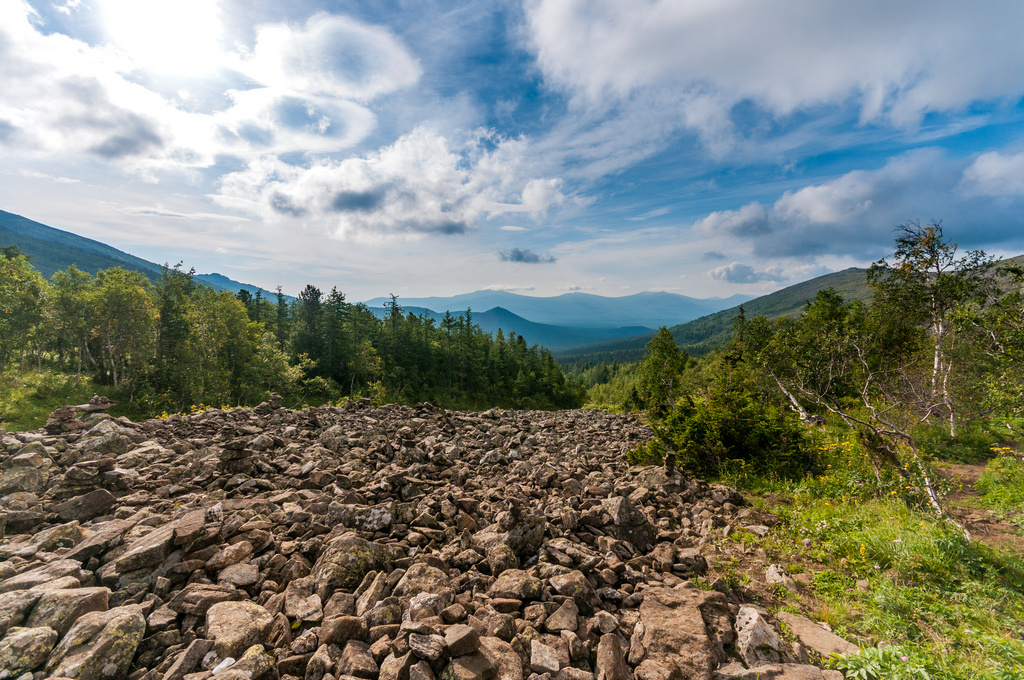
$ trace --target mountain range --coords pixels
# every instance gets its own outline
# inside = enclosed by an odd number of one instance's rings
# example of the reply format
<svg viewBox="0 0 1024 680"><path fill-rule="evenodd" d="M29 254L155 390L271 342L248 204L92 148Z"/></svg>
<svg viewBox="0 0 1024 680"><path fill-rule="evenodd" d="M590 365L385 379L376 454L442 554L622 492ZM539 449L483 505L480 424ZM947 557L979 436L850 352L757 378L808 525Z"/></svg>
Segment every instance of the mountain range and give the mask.
<svg viewBox="0 0 1024 680"><path fill-rule="evenodd" d="M507 335L522 335L530 345L538 344L551 349L567 349L624 338L630 338L651 333L653 329L643 326L596 328L583 328L537 323L526 319L502 307L495 307L483 312L471 312L472 322L488 333L495 333L500 329ZM442 323L444 314L422 307L400 305L401 310L406 313L432 318L438 326ZM379 318L386 318L390 312L385 307L369 307ZM452 316L460 316L465 310L461 312L452 311Z"/></svg>
<svg viewBox="0 0 1024 680"><path fill-rule="evenodd" d="M635 326L651 329L682 323L741 303L752 298L742 295L735 295L729 298L698 299L668 292L646 292L620 297L607 297L577 292L550 297L534 297L503 291L483 290L449 297L398 298L398 304L404 308L412 307L429 309L442 314L446 311L457 314L469 309L480 311L498 308L538 324L545 324L584 329L610 329ZM390 298L375 298L365 302L368 307L383 307Z"/></svg>

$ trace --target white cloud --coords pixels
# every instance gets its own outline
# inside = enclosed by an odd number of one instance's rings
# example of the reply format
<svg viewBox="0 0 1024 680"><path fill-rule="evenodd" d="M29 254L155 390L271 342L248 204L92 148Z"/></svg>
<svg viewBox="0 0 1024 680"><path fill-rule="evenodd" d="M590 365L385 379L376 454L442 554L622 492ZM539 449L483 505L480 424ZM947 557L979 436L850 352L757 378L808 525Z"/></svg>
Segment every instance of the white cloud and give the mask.
<svg viewBox="0 0 1024 680"><path fill-rule="evenodd" d="M967 195L986 196L1024 196L1024 153L1008 155L993 151L981 155L969 166L964 170L961 186Z"/></svg>
<svg viewBox="0 0 1024 680"><path fill-rule="evenodd" d="M872 171L855 170L832 180L784 192L770 207L754 201L736 210L716 211L694 222L695 231L708 237L717 237L722 245L739 242L752 245L754 254L761 257L843 255L869 259L885 254L892 241L892 228L909 220L942 220L959 243L970 248L992 248L1018 238L1023 225L1020 196L1024 193L1024 187L1018 167L1024 168L1024 156L984 155L973 161L950 157L940 149L921 149L890 158L884 166ZM994 201L984 198L991 195L1006 196L1012 200Z"/></svg>
<svg viewBox="0 0 1024 680"><path fill-rule="evenodd" d="M626 218L629 221L642 221L666 215L672 210L668 207L662 207L660 208L652 209L640 215Z"/></svg>
<svg viewBox="0 0 1024 680"><path fill-rule="evenodd" d="M565 202L565 196L561 191L562 179L531 179L526 185L522 192L521 204L533 216L543 215L550 207L560 205Z"/></svg>
<svg viewBox="0 0 1024 680"><path fill-rule="evenodd" d="M687 125L704 130L737 103L749 100L778 116L824 104L857 103L863 122L885 120L898 126L914 126L928 112L960 109L973 101L1000 99L1015 101L1024 90L1024 71L1006 68L1006 64L1024 62L1024 44L1019 39L1019 27L1024 21L1024 5L1010 0L987 6L989 11L954 0L890 2L886 0L838 3L695 0L639 0L627 3L610 0L530 0L525 4L530 37L546 79L594 107L610 97L621 102L646 89L670 88L685 94Z"/></svg>
<svg viewBox="0 0 1024 680"><path fill-rule="evenodd" d="M55 10L62 14L69 15L80 8L82 4L82 0L64 0L64 3L52 3Z"/></svg>
<svg viewBox="0 0 1024 680"><path fill-rule="evenodd" d="M532 291L536 288L532 286L525 286L510 284L492 284L483 288L483 290L502 291L508 292L525 291Z"/></svg>
<svg viewBox="0 0 1024 680"><path fill-rule="evenodd" d="M226 56L221 44L223 31L218 0L100 0L99 4L106 32L116 45L129 55L135 67L167 75L199 76L210 72L223 64Z"/></svg>
<svg viewBox="0 0 1024 680"><path fill-rule="evenodd" d="M748 236L764 232L769 229L767 221L767 210L758 201L744 206L738 210L715 211L697 221L694 226L699 232L709 235L713 235L725 232L738 236Z"/></svg>
<svg viewBox="0 0 1024 680"><path fill-rule="evenodd" d="M319 14L311 17L301 29L283 24L264 25L258 29L255 47L251 54L240 57L235 63L236 68L264 86L287 92L333 97L342 97L364 102L413 84L420 77L420 67L405 47L388 32L342 16Z"/></svg>
<svg viewBox="0 0 1024 680"><path fill-rule="evenodd" d="M21 170L20 174L26 177L47 180L57 183L64 184L69 184L80 183L80 180L59 176L55 176L35 171L25 170Z"/></svg>
<svg viewBox="0 0 1024 680"><path fill-rule="evenodd" d="M715 268L707 272L711 279L730 283L741 284L755 283L766 281L782 281L787 278L779 267L771 267L763 271L758 271L748 265L737 262Z"/></svg>
<svg viewBox="0 0 1024 680"><path fill-rule="evenodd" d="M393 35L347 18L323 14L312 17L304 26L271 25L259 27L253 51L230 59L219 43L221 30L216 3L202 2L182 8L166 0L104 0L111 42L93 45L57 32L44 33L38 26L38 14L23 0L0 2L0 78L5 92L0 101L0 145L27 158L97 159L131 170L143 169L143 177L155 180L159 171L211 167L221 155L248 160L294 152L323 154L347 150L364 140L376 128L376 116L367 105L374 99L414 84L421 74L417 62ZM147 86L164 79L145 76L174 66L191 71L184 57L198 54L207 73L193 76L188 87L175 86L166 95ZM161 12L195 23L186 30L177 30ZM227 63L242 72L217 71ZM188 47L182 49L182 33L189 35ZM216 43L217 52L199 49ZM206 93L201 103L193 90ZM146 36L158 32L161 40Z"/></svg>
<svg viewBox="0 0 1024 680"><path fill-rule="evenodd" d="M508 155L500 139L492 151L484 151L479 135L454 142L426 128L418 128L390 145L367 155L339 160L321 160L304 169L268 157L250 163L245 170L224 176L220 191L214 198L223 205L257 213L270 220L296 220L340 238L371 240L386 236L416 237L426 234L458 234L473 230L486 215L515 211L536 212L558 202L561 195L553 181L523 178L513 155ZM508 202L520 196L530 203L516 204Z"/></svg>

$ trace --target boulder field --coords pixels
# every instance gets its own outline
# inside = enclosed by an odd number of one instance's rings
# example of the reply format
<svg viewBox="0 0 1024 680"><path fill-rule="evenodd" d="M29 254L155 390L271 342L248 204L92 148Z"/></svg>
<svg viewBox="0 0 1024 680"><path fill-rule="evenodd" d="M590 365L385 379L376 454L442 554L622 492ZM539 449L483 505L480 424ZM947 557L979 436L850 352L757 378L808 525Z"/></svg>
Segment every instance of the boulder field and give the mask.
<svg viewBox="0 0 1024 680"><path fill-rule="evenodd" d="M856 652L857 647L797 613L773 613L765 573L797 587L762 551L732 539L740 532L769 534L774 518L747 507L737 491L655 467L630 467L623 454L654 435L637 416L584 411L456 413L430 405L373 407L364 400L333 407L286 410L274 399L253 409L218 410L139 423L64 406L39 432L0 434L0 680L58 678L89 680L352 680L729 680L838 680L843 674L819 667L828 654ZM738 564L759 575L746 585L722 576Z"/></svg>

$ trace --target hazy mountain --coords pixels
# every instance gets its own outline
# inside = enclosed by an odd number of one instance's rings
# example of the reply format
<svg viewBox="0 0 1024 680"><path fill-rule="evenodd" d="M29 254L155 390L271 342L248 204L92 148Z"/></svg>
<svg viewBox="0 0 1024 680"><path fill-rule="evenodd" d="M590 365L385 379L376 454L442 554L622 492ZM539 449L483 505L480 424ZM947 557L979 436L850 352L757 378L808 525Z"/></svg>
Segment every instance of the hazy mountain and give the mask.
<svg viewBox="0 0 1024 680"><path fill-rule="evenodd" d="M745 315L750 318L762 315L772 318L789 315L798 315L818 291L832 287L847 300L869 301L872 296L866 280L866 269L851 268L811 279L742 303ZM733 320L739 315L740 304L670 328L677 343L692 354L700 356L728 341L731 336ZM651 339L652 333L638 337L600 343L559 353L559 361L635 361L643 356L646 343Z"/></svg>
<svg viewBox="0 0 1024 680"><path fill-rule="evenodd" d="M258 291L262 291L262 297L273 302L276 302L276 291L269 291L253 285L238 282L223 275L218 273L213 273L209 274L197 274L194 278L216 289L226 290L232 292L237 292L244 289L255 296ZM292 296L284 295L285 299L290 302L294 300Z"/></svg>
<svg viewBox="0 0 1024 680"><path fill-rule="evenodd" d="M493 333L500 329L508 336L514 334L523 336L528 345L538 344L551 349L565 349L614 339L630 337L652 332L650 328L639 326L612 328L580 328L536 323L523 318L501 307L497 307L481 312L472 312L473 323L480 326L484 332ZM440 325L444 314L426 308L399 305L404 313L412 313L418 316L426 315ZM369 307L379 318L386 318L389 312L385 307ZM453 316L460 316L462 312L453 312Z"/></svg>
<svg viewBox="0 0 1024 680"><path fill-rule="evenodd" d="M607 297L583 293L570 293L552 297L533 297L502 291L489 291L485 290L448 297L410 298L399 297L398 302L402 307L421 307L441 313L449 311L456 315L470 308L474 310L491 310L499 307L513 314L536 323L583 329L610 329L634 326L654 328L679 324L749 300L750 296L736 295L729 298L698 299L666 292L647 292L621 297ZM383 307L388 298L375 298L366 302L369 307Z"/></svg>

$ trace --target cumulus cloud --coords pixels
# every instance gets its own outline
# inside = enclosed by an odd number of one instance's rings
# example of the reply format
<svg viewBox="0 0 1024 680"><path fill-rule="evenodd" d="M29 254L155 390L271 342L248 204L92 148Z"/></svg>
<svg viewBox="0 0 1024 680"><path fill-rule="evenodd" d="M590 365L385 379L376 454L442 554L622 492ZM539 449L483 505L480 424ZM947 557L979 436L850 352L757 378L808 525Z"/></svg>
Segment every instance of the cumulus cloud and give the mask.
<svg viewBox="0 0 1024 680"><path fill-rule="evenodd" d="M883 120L899 126L914 125L928 112L958 109L975 100L1016 100L1024 89L1024 72L1005 68L1005 64L1024 62L1024 48L1018 28L1024 20L1024 6L1013 2L1001 3L999 11L985 12L954 0L938 2L870 0L854 3L746 2L740 12L737 4L704 0L682 3L669 0L640 0L626 4L612 0L527 0L526 13L530 38L546 80L593 104L610 96L621 101L649 88L670 88L686 94L688 126L703 127L712 124L718 114L748 100L778 116L819 105L857 102L862 122Z"/></svg>
<svg viewBox="0 0 1024 680"><path fill-rule="evenodd" d="M1015 171L1019 158L987 154L973 161L951 157L940 149L921 149L891 158L878 170L849 172L835 179L784 192L771 206L753 202L738 209L712 212L694 223L695 231L707 237L738 239L753 246L754 255L765 257L813 256L831 254L869 259L883 255L892 242L892 227L910 220L943 219L949 230L963 246L990 248L1018 237L1024 225L1021 209L1024 187ZM985 200L989 195L1001 195L1008 200Z"/></svg>
<svg viewBox="0 0 1024 680"><path fill-rule="evenodd" d="M476 228L483 217L508 211L510 206L524 212L534 212L541 205L547 206L557 192L557 185L546 180L520 179L521 170L506 158L501 141L473 136L456 142L426 128L419 128L380 150L339 160L322 159L306 167L293 166L271 157L249 163L245 170L225 175L215 199L223 205L254 212L272 220L297 218L322 227L334 237L368 240L384 236L418 236L428 234L460 234ZM510 203L519 195L530 204Z"/></svg>
<svg viewBox="0 0 1024 680"><path fill-rule="evenodd" d="M530 213L535 216L543 215L550 207L563 204L566 198L560 189L562 183L562 179L531 179L526 185L522 192L521 205Z"/></svg>
<svg viewBox="0 0 1024 680"><path fill-rule="evenodd" d="M532 264L546 264L553 263L557 260L554 256L537 254L531 250L527 249L512 248L512 249L499 252L499 257L501 261L508 262Z"/></svg>
<svg viewBox="0 0 1024 680"><path fill-rule="evenodd" d="M981 155L969 166L964 170L961 186L965 193L972 196L1024 196L1024 153L1008 155L993 151Z"/></svg>
<svg viewBox="0 0 1024 680"><path fill-rule="evenodd" d="M708 271L708 276L715 280L731 283L740 284L756 283L766 281L782 281L786 279L781 269L776 266L763 271L757 271L751 266L738 262L734 262Z"/></svg>
<svg viewBox="0 0 1024 680"><path fill-rule="evenodd" d="M263 25L258 29L255 47L251 54L240 56L233 64L237 69L267 87L292 92L367 101L415 83L421 74L420 66L404 45L382 29L366 25L344 16L317 14L299 28L284 24Z"/></svg>
<svg viewBox="0 0 1024 680"><path fill-rule="evenodd" d="M747 205L738 210L715 211L700 219L695 223L695 227L701 232L711 235L723 232L736 236L751 236L769 231L768 216L767 210L759 203L755 202Z"/></svg>

